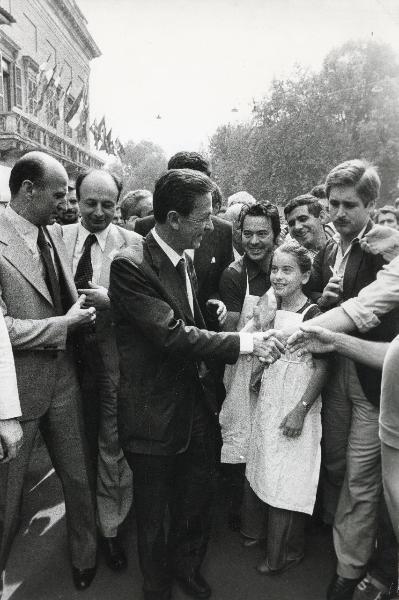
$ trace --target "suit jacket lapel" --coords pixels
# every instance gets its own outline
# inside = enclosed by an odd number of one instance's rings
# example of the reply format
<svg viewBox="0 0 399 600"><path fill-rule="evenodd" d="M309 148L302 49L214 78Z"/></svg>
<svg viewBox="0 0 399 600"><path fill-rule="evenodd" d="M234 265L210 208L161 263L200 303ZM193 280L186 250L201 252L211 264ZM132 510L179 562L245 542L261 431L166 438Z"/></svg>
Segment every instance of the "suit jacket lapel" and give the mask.
<svg viewBox="0 0 399 600"><path fill-rule="evenodd" d="M364 252L360 246L358 241L353 244L349 253L348 260L345 270L343 285L344 299L351 298L356 282L358 273L362 262L364 258ZM364 234L368 233L372 227L371 221L369 221L365 230Z"/></svg>
<svg viewBox="0 0 399 600"><path fill-rule="evenodd" d="M25 278L52 306L53 304L52 299L42 274L28 247L12 225L12 224L7 218L7 230L4 222L0 223L0 241L4 242L6 246L2 254Z"/></svg>
<svg viewBox="0 0 399 600"><path fill-rule="evenodd" d="M194 265L196 273L198 280L198 287L200 288L207 274L210 267L216 243L216 234L215 230L206 232L202 240L200 248L196 249L194 253Z"/></svg>
<svg viewBox="0 0 399 600"><path fill-rule="evenodd" d="M194 318L188 300L187 293L183 287L181 278L170 260L157 243L150 232L145 239L145 243L152 259L153 265L157 273L159 280L172 307L178 311L184 318L185 323L195 325Z"/></svg>
<svg viewBox="0 0 399 600"><path fill-rule="evenodd" d="M62 230L62 234L66 248L66 251L68 259L69 266L71 271L73 270L73 257L77 240L79 226L77 222L76 224L64 226Z"/></svg>
<svg viewBox="0 0 399 600"><path fill-rule="evenodd" d="M109 287L109 280L111 264L113 257L120 249L126 245L125 240L122 235L117 228L112 223L108 234L104 251L102 259L102 264L100 278L98 283L103 286L107 288Z"/></svg>
<svg viewBox="0 0 399 600"><path fill-rule="evenodd" d="M56 230L47 227L47 230L54 248L58 256L59 262L67 289L71 297L73 303L77 300L78 296L72 273L72 260L68 252L65 244L59 235L56 234ZM76 233L75 237L77 237L77 228ZM72 254L73 256L73 249Z"/></svg>

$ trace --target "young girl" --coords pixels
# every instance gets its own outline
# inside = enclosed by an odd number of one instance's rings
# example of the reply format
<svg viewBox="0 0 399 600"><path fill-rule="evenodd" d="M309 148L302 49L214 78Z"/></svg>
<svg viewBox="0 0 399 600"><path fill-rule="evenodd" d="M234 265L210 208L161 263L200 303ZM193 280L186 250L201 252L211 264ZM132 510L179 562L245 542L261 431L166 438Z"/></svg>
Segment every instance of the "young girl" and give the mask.
<svg viewBox="0 0 399 600"><path fill-rule="evenodd" d="M260 539L267 538L267 550L265 560L257 569L264 574L275 574L299 563L304 555L305 514L312 514L315 501L320 468L321 410L320 395L327 374L326 361L310 354L301 357L287 351L278 361L264 370L254 418L247 460L246 477L250 486L260 501L246 535ZM291 241L279 247L274 253L271 272L271 281L278 303L274 329L283 329L287 326L295 325L318 314L319 310L303 293L302 288L310 277L311 261L306 249Z"/></svg>

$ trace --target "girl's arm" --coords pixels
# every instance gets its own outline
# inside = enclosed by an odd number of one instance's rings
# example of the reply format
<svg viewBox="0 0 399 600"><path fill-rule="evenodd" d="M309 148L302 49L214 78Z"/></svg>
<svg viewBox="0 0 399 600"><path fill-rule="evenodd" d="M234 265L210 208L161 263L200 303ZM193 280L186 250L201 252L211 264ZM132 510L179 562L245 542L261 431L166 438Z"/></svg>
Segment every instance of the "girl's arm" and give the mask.
<svg viewBox="0 0 399 600"><path fill-rule="evenodd" d="M326 359L315 359L315 368L314 373L307 386L304 393L296 406L284 418L281 423L279 428L282 429L282 433L287 437L295 438L301 435L305 418L310 409L320 394L326 382L328 373L328 362Z"/></svg>

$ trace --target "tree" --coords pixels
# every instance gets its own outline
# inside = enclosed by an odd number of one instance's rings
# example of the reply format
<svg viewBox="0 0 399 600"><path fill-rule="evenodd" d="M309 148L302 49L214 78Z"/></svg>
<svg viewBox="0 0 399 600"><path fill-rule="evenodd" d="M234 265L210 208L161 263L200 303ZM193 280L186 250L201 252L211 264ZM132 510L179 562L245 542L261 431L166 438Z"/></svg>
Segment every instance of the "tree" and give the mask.
<svg viewBox="0 0 399 600"><path fill-rule="evenodd" d="M399 171L399 67L394 54L388 46L371 42L349 42L328 54L319 73L312 73L298 67L290 79L272 81L268 96L254 106L252 122L235 126L221 126L211 138L210 147L214 173L225 194L229 194L244 188L258 199L267 199L282 205L295 196L309 191L314 185L323 181L330 169L342 161L352 158L365 158L378 166L382 179L381 203L391 201L398 195L397 186Z"/></svg>
<svg viewBox="0 0 399 600"><path fill-rule="evenodd" d="M136 189L146 189L153 191L155 182L158 178L167 168L167 160L164 152L162 148L150 141L141 141L137 144L130 140L124 147L125 153L122 157L122 172L124 184L124 193Z"/></svg>

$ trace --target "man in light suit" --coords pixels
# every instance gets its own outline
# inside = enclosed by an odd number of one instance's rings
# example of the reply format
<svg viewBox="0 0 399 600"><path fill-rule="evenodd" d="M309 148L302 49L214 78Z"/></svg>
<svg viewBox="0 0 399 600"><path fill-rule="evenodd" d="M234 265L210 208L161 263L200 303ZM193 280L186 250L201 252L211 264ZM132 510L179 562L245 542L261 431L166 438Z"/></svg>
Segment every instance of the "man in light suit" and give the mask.
<svg viewBox="0 0 399 600"><path fill-rule="evenodd" d="M133 246L141 241L141 236L117 226L112 223L122 186L121 182L112 174L103 170L93 170L79 175L76 182L76 190L81 218L79 223L63 226L63 237L67 248L70 264L79 293L85 294L87 304L96 308L97 314L95 332L90 330L82 335L80 346L82 358L82 390L86 432L97 477L97 516L106 562L111 569L120 570L127 566L126 557L118 537L118 528L128 514L132 499L132 475L121 450L118 439L116 409L119 374L118 358L108 295L110 267L113 256L126 246Z"/></svg>
<svg viewBox="0 0 399 600"><path fill-rule="evenodd" d="M11 545L17 529L24 476L28 466L36 434L39 428L47 446L55 469L61 480L64 493L73 578L76 587L81 590L89 586L95 574L96 554L96 531L94 497L89 476L80 411L80 395L69 335L84 324L93 322L96 309L82 307L85 298L78 300L59 226L46 227L56 222L57 206L66 196L68 179L65 170L57 160L41 152L30 152L16 162L10 174L11 203L0 216L0 306L4 315L13 349L22 414L20 419L24 438L22 448L14 460L0 466L0 573L4 569Z"/></svg>
<svg viewBox="0 0 399 600"><path fill-rule="evenodd" d="M235 333L216 333L207 331L196 295L192 261L184 252L187 248L199 249L205 231L212 230L212 193L214 185L205 174L189 169L171 169L157 181L154 193L154 213L156 225L143 242L142 249L124 249L112 262L109 293L114 314L121 373L118 403L119 434L126 457L133 471L140 566L144 576L145 600L170 600L173 577L187 593L197 598L208 598L212 591L199 571L206 552L210 528L210 516L215 461L213 440L216 386L204 362L217 360L234 363L241 352L253 352L269 361L280 355L281 345L268 332L255 334ZM171 519L167 542L164 533L164 519L168 507Z"/></svg>

